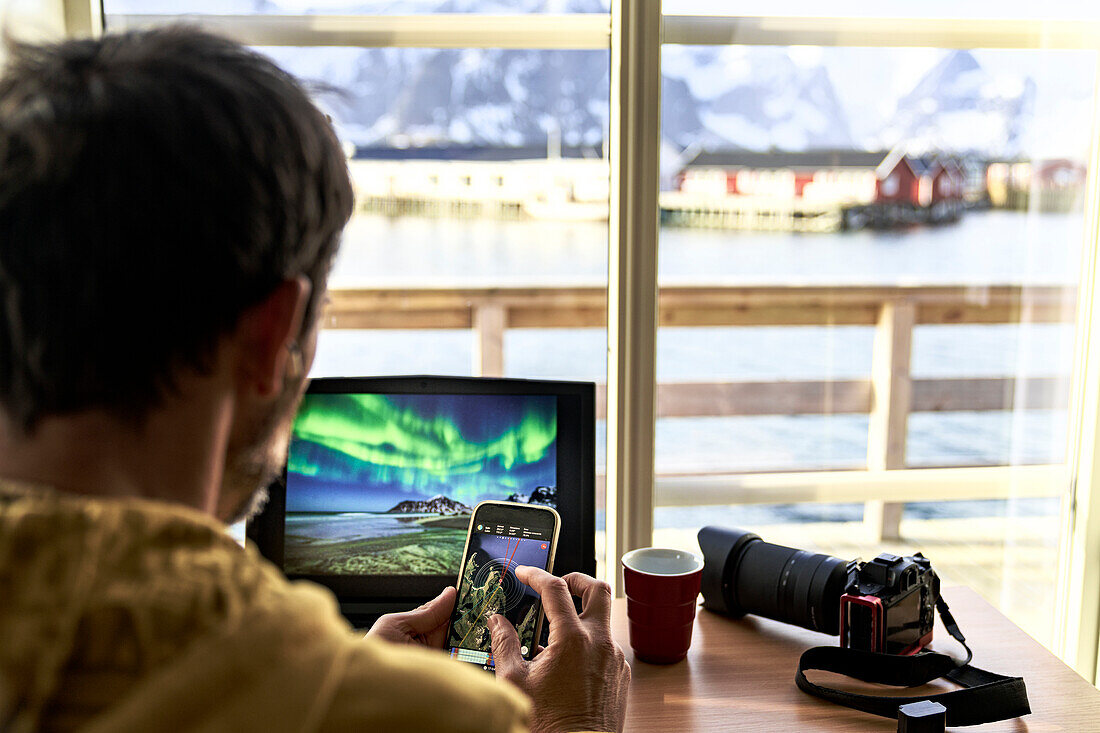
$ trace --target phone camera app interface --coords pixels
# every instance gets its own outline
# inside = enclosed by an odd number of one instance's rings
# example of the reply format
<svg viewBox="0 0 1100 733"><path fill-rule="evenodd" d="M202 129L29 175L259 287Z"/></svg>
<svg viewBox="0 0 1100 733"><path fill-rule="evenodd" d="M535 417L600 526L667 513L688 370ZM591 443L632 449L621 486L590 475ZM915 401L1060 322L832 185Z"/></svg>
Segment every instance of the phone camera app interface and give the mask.
<svg viewBox="0 0 1100 733"><path fill-rule="evenodd" d="M478 665L489 671L496 667L491 652L491 635L488 628L488 619L499 612L512 623L518 633L522 654L526 655L536 645L535 634L539 612L538 595L533 589L519 581L514 574L516 567L523 565L546 568L553 531L512 525L479 522L470 538L468 556L460 583L448 645L452 658Z"/></svg>

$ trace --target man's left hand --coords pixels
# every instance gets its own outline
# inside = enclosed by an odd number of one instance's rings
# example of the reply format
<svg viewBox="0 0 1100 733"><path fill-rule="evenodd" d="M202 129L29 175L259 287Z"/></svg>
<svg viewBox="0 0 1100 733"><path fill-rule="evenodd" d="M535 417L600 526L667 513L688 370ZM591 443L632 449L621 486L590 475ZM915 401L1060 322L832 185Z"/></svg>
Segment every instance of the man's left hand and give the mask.
<svg viewBox="0 0 1100 733"><path fill-rule="evenodd" d="M434 599L411 611L383 615L372 626L366 636L395 643L410 644L418 644L431 648L442 649L450 616L455 604L456 592L454 586L448 586Z"/></svg>

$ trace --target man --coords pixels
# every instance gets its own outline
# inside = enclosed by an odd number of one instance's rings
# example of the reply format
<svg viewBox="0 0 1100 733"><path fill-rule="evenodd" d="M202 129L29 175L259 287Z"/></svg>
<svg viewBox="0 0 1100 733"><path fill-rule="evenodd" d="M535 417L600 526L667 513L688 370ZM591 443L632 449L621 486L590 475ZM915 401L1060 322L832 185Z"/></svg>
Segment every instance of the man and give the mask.
<svg viewBox="0 0 1100 733"><path fill-rule="evenodd" d="M529 663L520 657L515 629L499 615L491 619L497 679L421 646L438 647L455 597L452 588L416 611L383 617L365 640L355 637L323 588L286 582L274 567L227 537L224 523L243 517L284 459L291 420L312 361L326 277L353 203L345 162L330 126L293 80L258 54L197 31L178 28L42 46L14 46L0 84L0 730L456 730L621 730L629 670L610 636L608 586L578 573L560 580L534 568L516 574L541 593L553 630L548 647ZM583 613L574 612L571 595L582 597Z"/></svg>

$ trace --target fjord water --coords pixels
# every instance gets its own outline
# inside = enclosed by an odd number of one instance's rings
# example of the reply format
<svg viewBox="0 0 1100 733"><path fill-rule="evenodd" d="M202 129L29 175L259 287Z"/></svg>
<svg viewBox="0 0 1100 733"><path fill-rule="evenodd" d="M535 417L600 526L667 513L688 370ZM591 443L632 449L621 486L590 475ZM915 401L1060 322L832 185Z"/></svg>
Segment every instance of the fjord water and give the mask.
<svg viewBox="0 0 1100 733"><path fill-rule="evenodd" d="M1079 214L1031 213L1012 211L971 211L955 224L886 231L863 231L811 234L662 227L659 269L662 284L1002 284L1011 283L1076 285L1083 220ZM332 287L518 285L586 285L607 283L607 223L357 216L350 222L331 282Z"/></svg>
<svg viewBox="0 0 1100 733"><path fill-rule="evenodd" d="M896 230L807 234L661 228L658 276L662 285L970 285L1015 284L1077 287L1083 221L1081 215L1006 211L971 211L955 224ZM350 224L329 284L334 288L605 285L607 281L607 223L582 223L356 216ZM658 337L658 381L710 381L865 378L870 372L872 328L843 327L664 328ZM681 418L659 421L656 434L659 473L731 470L859 467L866 453L867 417L857 415ZM983 326L920 326L915 329L912 370L915 377L1018 376L1069 376L1074 332L1069 323ZM1007 412L914 414L910 419L909 465L954 465L1060 461L1065 449L1065 405L1051 409ZM323 333L314 375L471 374L474 349L470 331L330 331ZM602 382L606 379L606 332L596 329L519 329L506 332L505 369L507 376L580 379ZM598 450L602 468L602 425Z"/></svg>

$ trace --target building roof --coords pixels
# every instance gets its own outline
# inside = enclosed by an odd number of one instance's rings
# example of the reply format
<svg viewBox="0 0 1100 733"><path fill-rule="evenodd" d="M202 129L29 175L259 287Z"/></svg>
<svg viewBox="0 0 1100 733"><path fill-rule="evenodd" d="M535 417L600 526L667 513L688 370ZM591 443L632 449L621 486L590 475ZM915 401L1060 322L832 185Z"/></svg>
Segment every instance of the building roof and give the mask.
<svg viewBox="0 0 1100 733"><path fill-rule="evenodd" d="M686 167L734 167L757 168L801 168L812 169L853 167L854 168L876 168L888 155L887 151L872 152L853 150L814 150L802 152L787 152L779 151L759 152L739 150L721 150L719 151L702 151L687 163Z"/></svg>
<svg viewBox="0 0 1100 733"><path fill-rule="evenodd" d="M919 176L932 174L938 166L941 170L945 167L939 156L931 155L926 155L919 157L909 157L908 159L913 170Z"/></svg>

